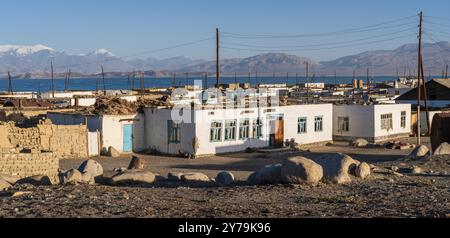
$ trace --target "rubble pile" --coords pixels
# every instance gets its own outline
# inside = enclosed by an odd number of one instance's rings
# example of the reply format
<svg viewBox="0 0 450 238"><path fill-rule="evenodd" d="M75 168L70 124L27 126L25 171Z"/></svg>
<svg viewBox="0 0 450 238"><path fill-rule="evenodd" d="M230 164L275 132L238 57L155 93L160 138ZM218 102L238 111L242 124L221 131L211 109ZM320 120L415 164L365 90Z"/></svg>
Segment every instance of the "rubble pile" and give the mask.
<svg viewBox="0 0 450 238"><path fill-rule="evenodd" d="M166 106L170 106L170 96L169 96L166 95L156 99L146 99L140 98L137 103L140 108L147 107L153 107Z"/></svg>
<svg viewBox="0 0 450 238"><path fill-rule="evenodd" d="M135 114L139 109L138 105L135 103L126 101L126 100L118 98L99 98L94 105L85 109L88 113L100 115L122 115Z"/></svg>
<svg viewBox="0 0 450 238"><path fill-rule="evenodd" d="M405 142L395 141L391 141L387 143L386 142L385 146L387 149L398 150L405 150L415 148L415 146L416 145Z"/></svg>

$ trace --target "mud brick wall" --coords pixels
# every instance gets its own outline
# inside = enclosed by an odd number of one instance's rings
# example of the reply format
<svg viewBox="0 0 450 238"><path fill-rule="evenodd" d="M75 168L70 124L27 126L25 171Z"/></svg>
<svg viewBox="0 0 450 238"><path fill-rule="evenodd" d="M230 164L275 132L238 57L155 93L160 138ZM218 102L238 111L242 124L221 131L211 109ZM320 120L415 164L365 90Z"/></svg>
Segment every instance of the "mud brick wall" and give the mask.
<svg viewBox="0 0 450 238"><path fill-rule="evenodd" d="M72 158L84 158L88 157L87 136L88 131L86 125L77 125L71 126L55 125L48 123L43 123L31 128L20 128L15 126L14 123L4 123L0 125L0 148L20 147L27 148L33 148L42 151L47 151L52 152L57 157L61 159Z"/></svg>
<svg viewBox="0 0 450 238"><path fill-rule="evenodd" d="M50 152L42 152L37 150L33 150L29 153L21 153L20 149L12 148L0 148L0 174L5 174L14 175L19 177L24 178L37 175L44 175L49 177L53 181L57 181L58 177L59 159Z"/></svg>

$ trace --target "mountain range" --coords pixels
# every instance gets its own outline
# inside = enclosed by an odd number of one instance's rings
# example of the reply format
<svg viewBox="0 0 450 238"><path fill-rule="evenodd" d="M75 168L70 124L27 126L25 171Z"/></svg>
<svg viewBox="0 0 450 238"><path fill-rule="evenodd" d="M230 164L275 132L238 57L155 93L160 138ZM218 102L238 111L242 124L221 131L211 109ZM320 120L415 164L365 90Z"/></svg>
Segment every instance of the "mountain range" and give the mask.
<svg viewBox="0 0 450 238"><path fill-rule="evenodd" d="M122 76L131 71L142 70L148 75L155 76L168 76L174 73L191 72L189 73L215 72L215 61L197 60L182 56L165 59L148 58L126 60L117 56L105 49L99 49L85 54L73 55L53 49L44 45L25 46L9 45L0 45L0 78L9 71L17 78L44 78L50 76L50 62L53 61L56 75L61 76L70 67L74 77L91 76L99 75L101 65L109 75ZM321 75L334 75L335 70L339 75L351 75L355 69L358 74L365 74L367 67L373 74L382 75L395 75L397 72L402 75L417 68L417 44L405 44L393 50L384 50L368 51L353 55L345 56L334 60L317 62L306 57L280 53L267 53L245 58L238 58L222 59L220 68L223 74L246 74L250 71L262 74L299 73L305 71L305 62L309 63L311 74L315 73ZM450 43L446 42L423 44L423 58L425 70L440 73L450 59Z"/></svg>

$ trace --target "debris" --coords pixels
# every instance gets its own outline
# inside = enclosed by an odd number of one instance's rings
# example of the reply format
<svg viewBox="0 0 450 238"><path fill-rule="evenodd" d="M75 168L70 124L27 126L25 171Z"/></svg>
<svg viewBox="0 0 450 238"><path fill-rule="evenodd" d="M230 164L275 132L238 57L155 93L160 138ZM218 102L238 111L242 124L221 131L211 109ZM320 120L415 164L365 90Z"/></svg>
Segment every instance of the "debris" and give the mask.
<svg viewBox="0 0 450 238"><path fill-rule="evenodd" d="M411 173L414 174L418 175L416 174L422 174L423 172L422 168L418 167L419 166L415 166L411 169Z"/></svg>
<svg viewBox="0 0 450 238"><path fill-rule="evenodd" d="M32 194L32 192L30 191L17 191L19 192L15 192L11 197L18 197Z"/></svg>

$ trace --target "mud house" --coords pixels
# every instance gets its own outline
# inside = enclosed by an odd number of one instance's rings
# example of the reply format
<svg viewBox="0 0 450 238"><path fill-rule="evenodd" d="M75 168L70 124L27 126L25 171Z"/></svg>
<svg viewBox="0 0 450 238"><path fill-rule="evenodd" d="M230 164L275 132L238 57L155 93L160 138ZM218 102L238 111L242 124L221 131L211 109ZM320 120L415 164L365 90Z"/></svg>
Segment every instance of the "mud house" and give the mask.
<svg viewBox="0 0 450 238"><path fill-rule="evenodd" d="M324 143L332 141L332 104L315 104L313 105L296 105L288 106L218 109L194 108L183 111L183 122L177 115L174 119L174 112L170 109L145 108L144 112L145 118L145 140L147 149L152 149L167 154L175 154L186 153L200 155L218 154L223 153L243 151L248 148L281 147L285 141L294 139L298 144L307 144Z"/></svg>
<svg viewBox="0 0 450 238"><path fill-rule="evenodd" d="M137 113L130 115L96 115L77 113L49 113L48 117L55 125L86 125L89 131L89 145L90 155L96 155L102 150L106 150L110 147L112 147L118 151L124 153L138 152L144 150L144 126L142 114Z"/></svg>
<svg viewBox="0 0 450 238"><path fill-rule="evenodd" d="M450 108L450 79L433 79L426 83L426 87L428 99L428 103L429 107L436 108ZM399 103L409 103L413 105L413 107L417 107L418 92L417 88L410 90L397 98L396 101ZM424 96L424 92L422 88L421 97L422 98L421 105L423 106L425 105Z"/></svg>
<svg viewBox="0 0 450 238"><path fill-rule="evenodd" d="M339 141L339 140L348 141L358 138L362 138L375 143L397 138L406 137L410 135L411 131L411 104L380 104L376 105L333 105L333 139Z"/></svg>

